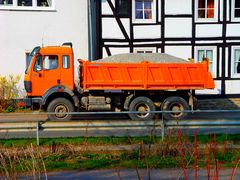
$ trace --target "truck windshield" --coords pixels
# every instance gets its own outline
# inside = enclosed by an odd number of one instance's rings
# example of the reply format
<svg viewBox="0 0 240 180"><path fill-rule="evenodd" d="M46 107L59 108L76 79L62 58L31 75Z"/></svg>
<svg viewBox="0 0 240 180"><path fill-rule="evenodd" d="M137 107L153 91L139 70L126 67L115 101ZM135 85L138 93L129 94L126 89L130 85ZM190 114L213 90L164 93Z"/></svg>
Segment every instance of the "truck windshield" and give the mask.
<svg viewBox="0 0 240 180"><path fill-rule="evenodd" d="M35 54L38 53L39 53L40 49L40 46L38 46L34 48L31 52L28 57L29 58L29 62L30 62L27 67L25 71L25 74L27 74L29 70L30 65L31 67L32 61L32 60Z"/></svg>

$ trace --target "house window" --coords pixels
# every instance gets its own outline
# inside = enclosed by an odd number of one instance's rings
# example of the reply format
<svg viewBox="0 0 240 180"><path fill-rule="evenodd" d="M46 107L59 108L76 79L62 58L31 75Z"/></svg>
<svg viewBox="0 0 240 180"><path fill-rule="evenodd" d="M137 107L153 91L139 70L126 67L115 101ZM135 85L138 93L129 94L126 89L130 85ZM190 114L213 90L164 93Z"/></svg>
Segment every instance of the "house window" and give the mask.
<svg viewBox="0 0 240 180"><path fill-rule="evenodd" d="M52 5L52 0L37 0L37 6L44 7L51 7Z"/></svg>
<svg viewBox="0 0 240 180"><path fill-rule="evenodd" d="M13 5L13 0L0 0L0 5L6 6Z"/></svg>
<svg viewBox="0 0 240 180"><path fill-rule="evenodd" d="M240 18L240 0L232 0L232 7L233 5L232 10L232 17L235 18Z"/></svg>
<svg viewBox="0 0 240 180"><path fill-rule="evenodd" d="M116 8L117 14L121 16L121 15L125 16L129 16L130 9L130 5L129 0L116 0Z"/></svg>
<svg viewBox="0 0 240 180"><path fill-rule="evenodd" d="M238 76L239 78L240 74L240 47L236 48L233 48L233 55L232 68L232 72L233 76Z"/></svg>
<svg viewBox="0 0 240 180"><path fill-rule="evenodd" d="M50 10L54 10L53 8L53 4L54 0L0 0L0 9L4 9L17 10Z"/></svg>
<svg viewBox="0 0 240 180"><path fill-rule="evenodd" d="M196 52L196 56L197 62L202 62L203 58L208 58L209 60L209 72L211 72L215 78L216 72L216 49L211 47L207 48L201 47L199 48L197 48Z"/></svg>
<svg viewBox="0 0 240 180"><path fill-rule="evenodd" d="M133 0L133 6L132 4L133 12L133 16L134 20L140 22L140 21L145 22L151 22L155 21L156 13L155 11L156 7L156 1L154 0Z"/></svg>
<svg viewBox="0 0 240 180"><path fill-rule="evenodd" d="M197 6L196 4L197 10L196 8L197 15L197 19L203 19L208 20L217 19L217 9L218 3L217 5L217 0L197 0Z"/></svg>
<svg viewBox="0 0 240 180"><path fill-rule="evenodd" d="M155 53L156 51L156 49L154 48L138 48L133 50L135 51L133 52L138 53Z"/></svg>
<svg viewBox="0 0 240 180"><path fill-rule="evenodd" d="M32 6L32 0L18 0L18 6Z"/></svg>
<svg viewBox="0 0 240 180"><path fill-rule="evenodd" d="M135 7L136 20L137 19L152 19L152 1L150 0L136 0Z"/></svg>

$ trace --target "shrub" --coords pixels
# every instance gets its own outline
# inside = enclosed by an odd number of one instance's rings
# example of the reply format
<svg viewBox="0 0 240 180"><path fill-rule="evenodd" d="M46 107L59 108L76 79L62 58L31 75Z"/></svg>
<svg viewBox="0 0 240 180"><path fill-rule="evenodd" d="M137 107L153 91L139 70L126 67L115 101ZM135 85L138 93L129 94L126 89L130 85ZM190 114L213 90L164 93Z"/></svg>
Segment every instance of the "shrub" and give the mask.
<svg viewBox="0 0 240 180"><path fill-rule="evenodd" d="M20 79L20 75L11 75L7 76L0 76L0 112L2 108L3 109L9 109L6 111L11 111L11 106L13 109L13 106L11 104L11 100L18 97L19 90L18 85Z"/></svg>

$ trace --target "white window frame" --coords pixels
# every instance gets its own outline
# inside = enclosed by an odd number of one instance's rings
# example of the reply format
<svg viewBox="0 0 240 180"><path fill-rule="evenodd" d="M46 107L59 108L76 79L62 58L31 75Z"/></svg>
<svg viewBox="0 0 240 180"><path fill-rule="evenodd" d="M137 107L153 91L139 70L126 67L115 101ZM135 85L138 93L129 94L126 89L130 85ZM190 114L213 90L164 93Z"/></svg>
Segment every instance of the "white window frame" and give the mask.
<svg viewBox="0 0 240 180"><path fill-rule="evenodd" d="M217 70L217 48L212 46L197 46L199 47L195 47L195 57L194 57L196 64L198 61L198 51L200 50L204 50L204 51L208 50L212 50L213 52L212 68L212 72L211 72L213 76L213 78L216 78Z"/></svg>
<svg viewBox="0 0 240 180"><path fill-rule="evenodd" d="M240 73L234 73L234 65L235 59L234 58L235 50L240 50L240 46L234 46L232 47L231 58L231 76L234 78L240 78Z"/></svg>
<svg viewBox="0 0 240 180"><path fill-rule="evenodd" d="M235 22L240 21L240 17L235 17L235 1L237 0L232 0L231 5L232 5L231 10L231 20Z"/></svg>
<svg viewBox="0 0 240 180"><path fill-rule="evenodd" d="M55 11L55 0L52 0L52 5L49 7L41 6L37 6L37 0L32 0L32 6L18 6L18 0L12 0L13 2L13 4L11 5L0 5L0 10L8 10L25 11Z"/></svg>
<svg viewBox="0 0 240 180"><path fill-rule="evenodd" d="M156 48L152 47L148 48L150 47L145 48L145 47L141 48L134 48L134 53L138 53L138 51L144 51L142 52L146 53L146 51L151 51L151 53L156 53Z"/></svg>
<svg viewBox="0 0 240 180"><path fill-rule="evenodd" d="M214 18L198 18L198 4L199 0L196 0L195 3L195 18L196 16L195 21L198 22L204 22L202 23L207 22L217 22L218 20L218 9L219 3L218 5L218 0L214 0Z"/></svg>
<svg viewBox="0 0 240 180"><path fill-rule="evenodd" d="M156 21L156 0L151 0L152 2L152 19L136 19L136 15L135 11L136 12L135 8L136 2L136 0L132 0L132 19L133 23L155 23Z"/></svg>

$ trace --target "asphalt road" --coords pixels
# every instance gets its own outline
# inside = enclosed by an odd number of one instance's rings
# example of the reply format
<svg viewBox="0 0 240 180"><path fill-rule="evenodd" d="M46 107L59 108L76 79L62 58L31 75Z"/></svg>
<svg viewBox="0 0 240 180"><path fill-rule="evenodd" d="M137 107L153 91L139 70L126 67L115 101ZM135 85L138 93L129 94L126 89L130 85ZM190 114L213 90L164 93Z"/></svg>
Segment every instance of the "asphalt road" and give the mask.
<svg viewBox="0 0 240 180"><path fill-rule="evenodd" d="M102 180L117 180L115 179L130 180L139 179L146 180L150 179L155 180L171 180L184 179L183 175L183 171L180 169L153 169L149 171L145 169L140 169L137 174L137 171L133 169L110 169L108 170L97 170L87 171L57 172L53 172L48 174L48 179L51 180L69 180L67 179L76 180L97 180L95 179ZM227 180L231 179L232 171L232 169L220 169L219 172L218 179L221 180ZM208 179L208 174L207 170L203 169L202 170L198 170L197 175L197 179L200 180L204 180ZM188 180L194 180L195 178L195 171L193 170L187 170L186 172ZM233 179L240 179L240 173L238 169L237 169L234 175ZM214 174L214 170L212 169L210 173L210 175L209 179L215 179Z"/></svg>

